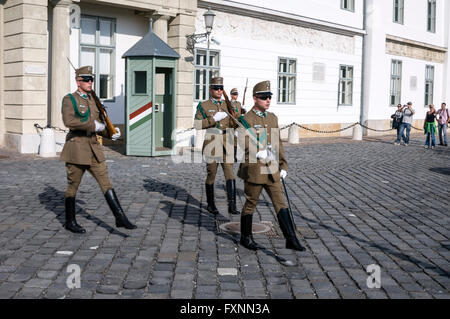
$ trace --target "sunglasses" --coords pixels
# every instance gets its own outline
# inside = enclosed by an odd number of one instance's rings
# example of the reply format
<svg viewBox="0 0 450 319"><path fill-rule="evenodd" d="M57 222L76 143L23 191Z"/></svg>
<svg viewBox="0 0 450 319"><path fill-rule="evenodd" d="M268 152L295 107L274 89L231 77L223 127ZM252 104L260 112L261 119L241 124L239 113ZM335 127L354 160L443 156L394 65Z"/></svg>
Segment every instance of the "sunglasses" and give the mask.
<svg viewBox="0 0 450 319"><path fill-rule="evenodd" d="M222 90L225 88L221 85L212 85L211 88L213 90Z"/></svg>
<svg viewBox="0 0 450 319"><path fill-rule="evenodd" d="M232 96L237 95L238 95L238 93L231 93L231 95L234 95Z"/></svg>
<svg viewBox="0 0 450 319"><path fill-rule="evenodd" d="M265 100L269 99L270 100L272 99L272 95L259 95L261 96L257 96L255 97L261 100Z"/></svg>
<svg viewBox="0 0 450 319"><path fill-rule="evenodd" d="M82 76L80 80L80 81L88 83L89 82L93 82L94 78L91 76Z"/></svg>

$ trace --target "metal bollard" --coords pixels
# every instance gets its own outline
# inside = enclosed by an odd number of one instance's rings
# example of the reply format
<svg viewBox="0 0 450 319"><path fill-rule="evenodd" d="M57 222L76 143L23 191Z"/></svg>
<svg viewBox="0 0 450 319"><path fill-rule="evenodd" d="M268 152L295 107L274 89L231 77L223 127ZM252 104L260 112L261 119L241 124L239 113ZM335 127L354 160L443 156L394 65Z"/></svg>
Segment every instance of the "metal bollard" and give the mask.
<svg viewBox="0 0 450 319"><path fill-rule="evenodd" d="M358 124L353 127L353 140L361 141L362 139L362 129L360 125Z"/></svg>
<svg viewBox="0 0 450 319"><path fill-rule="evenodd" d="M56 145L55 136L53 130L50 128L44 128L42 133L41 133L39 149L39 156L44 157L56 157Z"/></svg>
<svg viewBox="0 0 450 319"><path fill-rule="evenodd" d="M288 143L293 144L299 144L299 127L295 124L294 124L289 128L288 137Z"/></svg>

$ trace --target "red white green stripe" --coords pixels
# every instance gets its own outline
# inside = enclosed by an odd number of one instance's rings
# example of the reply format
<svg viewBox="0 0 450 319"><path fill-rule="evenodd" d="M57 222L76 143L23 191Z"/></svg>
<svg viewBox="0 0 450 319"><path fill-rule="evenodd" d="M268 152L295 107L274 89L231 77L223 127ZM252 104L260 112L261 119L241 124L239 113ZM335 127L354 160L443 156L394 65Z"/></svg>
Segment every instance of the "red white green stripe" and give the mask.
<svg viewBox="0 0 450 319"><path fill-rule="evenodd" d="M151 119L152 111L152 102L149 102L149 103L140 108L134 112L130 114L129 119L130 131L143 124Z"/></svg>

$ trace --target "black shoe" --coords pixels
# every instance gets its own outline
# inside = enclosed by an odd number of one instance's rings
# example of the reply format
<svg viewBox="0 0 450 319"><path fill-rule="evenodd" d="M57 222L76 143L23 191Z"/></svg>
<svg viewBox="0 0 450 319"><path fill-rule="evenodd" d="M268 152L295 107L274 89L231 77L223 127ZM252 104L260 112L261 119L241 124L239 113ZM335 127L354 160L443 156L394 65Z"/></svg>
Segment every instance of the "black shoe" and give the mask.
<svg viewBox="0 0 450 319"><path fill-rule="evenodd" d="M207 202L208 206L207 207L208 212L213 213L211 214L217 215L219 212L215 205L214 196L214 184L208 185L210 184L205 184L206 193L207 197Z"/></svg>
<svg viewBox="0 0 450 319"><path fill-rule="evenodd" d="M305 249L300 243L297 238L296 235L294 227L293 222L291 219L291 217L287 208L282 208L284 209L281 209L277 216L279 224L284 236L286 239L286 248L291 249L293 249L299 251L304 251Z"/></svg>
<svg viewBox="0 0 450 319"><path fill-rule="evenodd" d="M226 183L227 196L228 204L228 213L231 214L236 215L240 214L236 207L236 191L235 180L227 180Z"/></svg>
<svg viewBox="0 0 450 319"><path fill-rule="evenodd" d="M123 227L127 229L136 229L137 227L138 226L132 224L128 219L123 211L122 207L120 205L119 201L115 192L114 189L110 189L105 193L105 197L108 204L116 220L116 227Z"/></svg>
<svg viewBox="0 0 450 319"><path fill-rule="evenodd" d="M254 250L255 251L262 248L262 246L258 245L254 240L252 234L252 221L253 215L251 214L247 214L249 215L242 215L241 218L241 234L240 241L241 245L250 250Z"/></svg>
<svg viewBox="0 0 450 319"><path fill-rule="evenodd" d="M76 215L75 201L75 197L66 197L65 200L65 220L66 218L65 229L66 229L74 233L86 233L86 230L82 227L76 222L75 213Z"/></svg>

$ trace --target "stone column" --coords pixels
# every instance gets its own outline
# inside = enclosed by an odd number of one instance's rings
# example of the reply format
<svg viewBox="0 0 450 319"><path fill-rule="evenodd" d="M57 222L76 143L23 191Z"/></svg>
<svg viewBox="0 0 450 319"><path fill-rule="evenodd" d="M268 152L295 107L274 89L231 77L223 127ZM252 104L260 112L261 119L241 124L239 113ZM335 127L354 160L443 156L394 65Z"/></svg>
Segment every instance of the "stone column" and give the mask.
<svg viewBox="0 0 450 319"><path fill-rule="evenodd" d="M194 114L193 99L194 67L192 63L184 61L186 57L192 56L186 49L186 35L194 33L195 29L195 10L193 10L191 14L180 14L170 22L168 36L168 44L180 55L180 59L178 60L177 81L177 104L176 125L177 129L188 128L193 127L193 118Z"/></svg>
<svg viewBox="0 0 450 319"><path fill-rule="evenodd" d="M153 32L160 38L165 42L167 43L168 39L168 21L173 17L171 17L167 15L154 15L152 16L153 20Z"/></svg>
<svg viewBox="0 0 450 319"><path fill-rule="evenodd" d="M69 0L53 0L52 35L51 62L51 115L50 122L53 127L65 128L62 120L61 109L61 102L64 95L68 94L70 89L70 65L67 59L70 55L69 36L70 36L69 17L69 5L73 2Z"/></svg>

